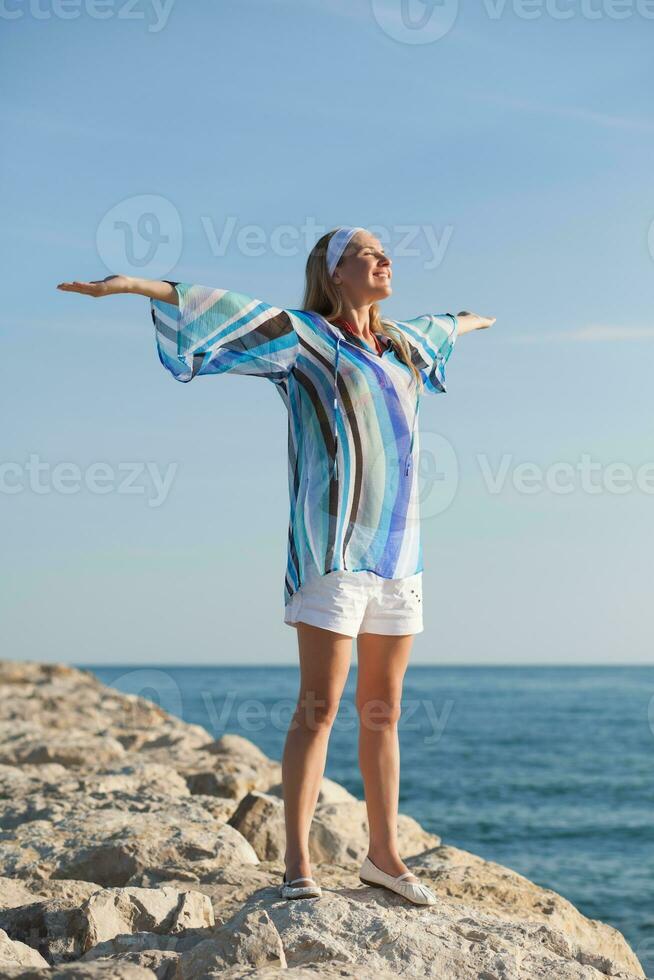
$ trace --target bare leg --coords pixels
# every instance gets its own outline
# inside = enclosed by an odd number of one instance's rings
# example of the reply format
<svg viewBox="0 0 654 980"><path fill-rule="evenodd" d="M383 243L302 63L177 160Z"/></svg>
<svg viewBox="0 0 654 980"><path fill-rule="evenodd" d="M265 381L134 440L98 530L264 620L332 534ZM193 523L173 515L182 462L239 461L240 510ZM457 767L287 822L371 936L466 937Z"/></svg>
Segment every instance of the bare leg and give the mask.
<svg viewBox="0 0 654 980"><path fill-rule="evenodd" d="M397 832L400 768L399 743L397 727L399 721L403 680L414 636L393 636L368 633L359 635L357 640L358 674L356 701L360 720L359 737L359 763L364 783L370 838L368 853L371 861L381 870L395 877L409 870L399 855ZM414 874L406 881L419 881Z"/></svg>
<svg viewBox="0 0 654 980"><path fill-rule="evenodd" d="M349 671L352 649L352 637L302 623L297 624L300 665L300 687L297 704L286 739L282 761L282 772L286 835L285 861L288 880L312 875L309 853L309 832L325 767L329 737Z"/></svg>

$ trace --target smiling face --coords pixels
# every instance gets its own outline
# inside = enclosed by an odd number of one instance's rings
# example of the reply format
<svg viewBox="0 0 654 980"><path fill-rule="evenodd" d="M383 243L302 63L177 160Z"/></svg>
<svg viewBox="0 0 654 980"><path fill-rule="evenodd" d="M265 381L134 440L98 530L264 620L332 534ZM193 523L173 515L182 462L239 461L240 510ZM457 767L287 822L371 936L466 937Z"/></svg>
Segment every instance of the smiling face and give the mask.
<svg viewBox="0 0 654 980"><path fill-rule="evenodd" d="M380 241L373 235L366 231L356 232L351 240L339 264L334 271L333 281L343 296L352 306L357 308L366 304L380 301L391 295L392 261L385 253Z"/></svg>

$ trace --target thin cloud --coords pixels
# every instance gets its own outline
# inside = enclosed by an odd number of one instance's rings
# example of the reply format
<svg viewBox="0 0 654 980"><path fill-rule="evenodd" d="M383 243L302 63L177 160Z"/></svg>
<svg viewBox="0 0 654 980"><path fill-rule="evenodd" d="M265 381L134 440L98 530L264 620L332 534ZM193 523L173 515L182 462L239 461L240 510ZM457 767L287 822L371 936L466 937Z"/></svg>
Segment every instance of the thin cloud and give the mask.
<svg viewBox="0 0 654 980"><path fill-rule="evenodd" d="M499 106L532 112L538 112L561 117L575 119L606 127L650 132L654 131L654 123L650 120L599 112L582 107L559 105L549 105L532 101L485 93L476 93L475 98L482 101L489 102Z"/></svg>

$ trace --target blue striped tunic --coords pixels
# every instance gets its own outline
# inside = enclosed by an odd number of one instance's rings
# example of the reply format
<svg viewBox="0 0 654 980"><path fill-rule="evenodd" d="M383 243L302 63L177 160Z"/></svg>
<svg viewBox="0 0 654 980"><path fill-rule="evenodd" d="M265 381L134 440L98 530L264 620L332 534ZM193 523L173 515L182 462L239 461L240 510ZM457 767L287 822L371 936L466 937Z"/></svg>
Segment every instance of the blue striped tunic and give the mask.
<svg viewBox="0 0 654 980"><path fill-rule="evenodd" d="M150 300L159 360L177 381L187 382L200 375L231 373L257 376L273 381L286 407L288 419L288 478L290 509L284 600L286 605L307 577L335 570L370 571L389 579L403 578L423 570L417 467L419 448L418 416L420 399L410 368L399 359L391 342L380 356L360 338L353 336L316 313L297 309L284 310L234 291L174 281L180 305ZM458 319L454 314L426 314L404 321L383 319L403 332L427 392L445 392L445 366L457 337Z"/></svg>

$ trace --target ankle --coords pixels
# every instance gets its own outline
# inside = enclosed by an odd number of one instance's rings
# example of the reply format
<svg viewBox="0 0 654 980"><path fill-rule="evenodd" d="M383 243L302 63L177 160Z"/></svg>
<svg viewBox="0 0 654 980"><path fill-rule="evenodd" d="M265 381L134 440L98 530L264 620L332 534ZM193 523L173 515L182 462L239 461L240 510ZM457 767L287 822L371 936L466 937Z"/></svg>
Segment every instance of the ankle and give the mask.
<svg viewBox="0 0 654 980"><path fill-rule="evenodd" d="M368 853L368 857L374 866L384 873L389 874L395 877L405 873L409 870L399 854L397 848L393 848L388 847L369 848Z"/></svg>
<svg viewBox="0 0 654 980"><path fill-rule="evenodd" d="M284 864L288 879L291 880L298 877L311 875L311 862L308 855L290 855L284 857Z"/></svg>
<svg viewBox="0 0 654 980"><path fill-rule="evenodd" d="M368 848L367 855L374 864L376 858L381 859L397 861L401 861L401 857L397 846L378 844L374 844L370 843Z"/></svg>

